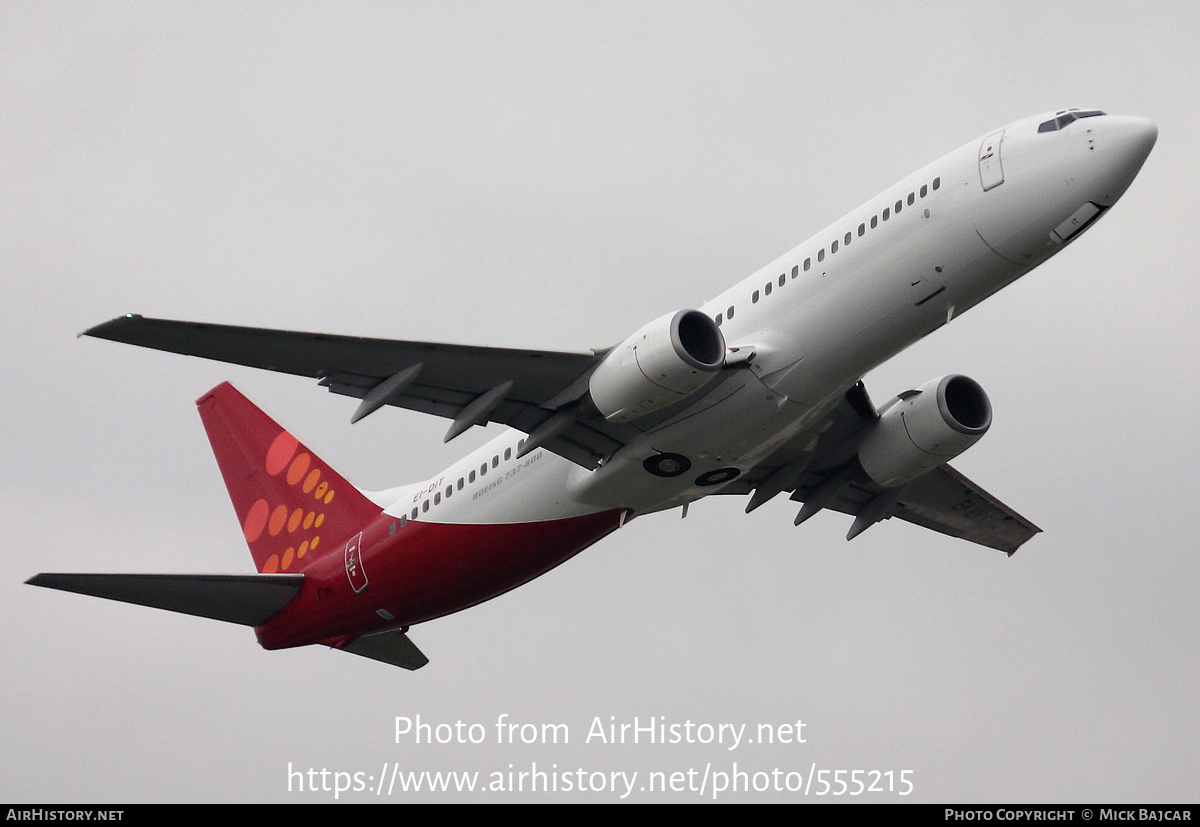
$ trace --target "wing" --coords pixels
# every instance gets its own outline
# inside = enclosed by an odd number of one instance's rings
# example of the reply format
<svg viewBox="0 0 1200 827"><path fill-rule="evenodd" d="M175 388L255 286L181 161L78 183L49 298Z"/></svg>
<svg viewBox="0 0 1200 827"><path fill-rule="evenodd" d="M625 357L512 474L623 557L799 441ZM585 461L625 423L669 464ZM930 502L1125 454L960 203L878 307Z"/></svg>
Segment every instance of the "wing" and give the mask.
<svg viewBox="0 0 1200 827"><path fill-rule="evenodd" d="M977 486L949 465L945 465L912 482L895 515L909 522L1005 552L1010 556L1025 542L1042 530Z"/></svg>
<svg viewBox="0 0 1200 827"><path fill-rule="evenodd" d="M639 433L627 427L596 420L581 421L562 412L583 395L587 378L604 354L490 348L422 342L388 340L152 319L130 314L88 329L83 335L177 353L314 378L332 392L362 399L353 422L388 404L454 419L445 439L449 440L475 424L497 422L522 430L546 448L586 467L593 468Z"/></svg>
<svg viewBox="0 0 1200 827"><path fill-rule="evenodd" d="M753 495L746 511L754 509L780 492L790 491L792 500L805 503L796 518L797 525L825 507L856 517L846 538L853 538L877 522L895 516L905 521L1012 555L1024 543L1042 530L946 464L939 467L896 489L884 489L856 472L854 458L859 439L877 415L861 381L833 406L819 427L802 433L720 492Z"/></svg>

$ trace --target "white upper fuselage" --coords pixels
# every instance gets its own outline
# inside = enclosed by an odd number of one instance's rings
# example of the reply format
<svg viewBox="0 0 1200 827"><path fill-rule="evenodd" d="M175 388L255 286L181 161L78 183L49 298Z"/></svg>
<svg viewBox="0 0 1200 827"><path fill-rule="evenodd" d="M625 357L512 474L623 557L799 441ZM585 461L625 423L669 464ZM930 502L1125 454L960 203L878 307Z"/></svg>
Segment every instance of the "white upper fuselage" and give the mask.
<svg viewBox="0 0 1200 827"><path fill-rule="evenodd" d="M697 486L696 477L721 469L750 469L782 444L819 425L823 416L865 373L1046 260L1124 192L1155 142L1157 128L1146 119L1095 114L1049 130L1052 113L1022 120L970 142L906 178L698 309L718 322L728 347L754 350L749 370L737 370L698 394L685 410L648 430L593 471L541 449L516 459L522 432L508 431L430 480L372 495L391 514L421 521L474 524L538 522L620 508L639 514L672 507L718 491L720 485ZM659 453L680 454L692 462L688 473L668 478L647 473L642 461Z"/></svg>

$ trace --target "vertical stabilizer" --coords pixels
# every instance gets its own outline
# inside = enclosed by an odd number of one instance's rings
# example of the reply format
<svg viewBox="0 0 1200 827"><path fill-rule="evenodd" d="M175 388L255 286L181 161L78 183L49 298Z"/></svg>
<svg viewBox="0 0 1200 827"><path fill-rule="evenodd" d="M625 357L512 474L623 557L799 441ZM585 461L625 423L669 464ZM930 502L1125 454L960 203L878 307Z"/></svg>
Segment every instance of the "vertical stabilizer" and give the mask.
<svg viewBox="0 0 1200 827"><path fill-rule="evenodd" d="M223 382L196 402L239 521L259 573L300 572L316 557L333 552L340 553L345 541L380 513L380 509L232 386Z"/></svg>

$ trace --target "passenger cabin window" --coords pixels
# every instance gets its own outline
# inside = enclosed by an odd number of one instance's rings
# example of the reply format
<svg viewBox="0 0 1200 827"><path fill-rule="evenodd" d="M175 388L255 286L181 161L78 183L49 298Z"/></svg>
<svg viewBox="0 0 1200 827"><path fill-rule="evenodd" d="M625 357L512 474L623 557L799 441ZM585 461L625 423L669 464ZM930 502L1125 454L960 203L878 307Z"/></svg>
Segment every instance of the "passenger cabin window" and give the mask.
<svg viewBox="0 0 1200 827"><path fill-rule="evenodd" d="M915 193L910 192L907 198L907 204L910 206L914 204L915 198Z"/></svg>
<svg viewBox="0 0 1200 827"><path fill-rule="evenodd" d="M920 192L920 197L923 198L927 196L928 192L928 185L922 185Z"/></svg>
<svg viewBox="0 0 1200 827"><path fill-rule="evenodd" d="M890 208L884 208L882 215L883 220L886 221L889 219L890 213Z"/></svg>
<svg viewBox="0 0 1200 827"><path fill-rule="evenodd" d="M767 282L764 287L764 295L770 295L772 291L773 286L772 282Z"/></svg>
<svg viewBox="0 0 1200 827"><path fill-rule="evenodd" d="M837 252L839 243L837 240L834 240L831 245L830 251L832 255Z"/></svg>
<svg viewBox="0 0 1200 827"><path fill-rule="evenodd" d="M861 223L858 228L858 234L861 238L865 234L866 228L865 223Z"/></svg>
<svg viewBox="0 0 1200 827"><path fill-rule="evenodd" d="M936 191L940 188L940 177L936 177L933 182L932 189Z"/></svg>
<svg viewBox="0 0 1200 827"><path fill-rule="evenodd" d="M756 303L759 301L760 295L759 291L755 290L752 294L752 303Z"/></svg>
<svg viewBox="0 0 1200 827"><path fill-rule="evenodd" d="M825 257L825 250L821 249L818 254L817 258L818 262L823 262Z"/></svg>
<svg viewBox="0 0 1200 827"><path fill-rule="evenodd" d="M781 287L786 284L786 274L781 274L778 279L778 285Z"/></svg>
<svg viewBox="0 0 1200 827"><path fill-rule="evenodd" d="M803 270L807 271L811 268L811 258L806 258L803 264Z"/></svg>
<svg viewBox="0 0 1200 827"><path fill-rule="evenodd" d="M878 216L872 216L870 223L871 229L875 229L878 224Z"/></svg>
<svg viewBox="0 0 1200 827"><path fill-rule="evenodd" d="M791 277L794 279L798 277L799 271L799 266L793 266L791 270Z"/></svg>
<svg viewBox="0 0 1200 827"><path fill-rule="evenodd" d="M719 327L722 323L723 315L720 313L718 313L715 318L715 322Z"/></svg>

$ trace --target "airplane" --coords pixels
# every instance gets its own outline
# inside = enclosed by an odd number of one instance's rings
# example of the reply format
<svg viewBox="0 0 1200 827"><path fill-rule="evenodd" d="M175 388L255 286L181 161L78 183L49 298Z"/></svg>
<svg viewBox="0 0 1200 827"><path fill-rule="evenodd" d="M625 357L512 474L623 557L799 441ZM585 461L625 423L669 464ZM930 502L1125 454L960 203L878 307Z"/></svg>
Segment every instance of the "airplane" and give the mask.
<svg viewBox="0 0 1200 827"><path fill-rule="evenodd" d="M1157 126L1144 118L1070 109L1027 118L987 133L912 174L704 305L662 315L615 346L590 352L556 352L361 338L154 319L132 314L92 327L87 336L314 378L331 392L360 399L352 423L391 405L449 418L446 442L476 425L501 422L508 430L429 480L377 492L359 490L226 382L196 402L258 573L226 575L38 574L29 583L253 626L264 649L320 644L409 669L428 662L408 636L409 627L488 601L554 568L636 517L682 507L711 494L748 496L747 513L782 493L799 504L797 526L825 508L852 516L847 540L891 516L1011 555L1040 529L947 464L982 437L992 422L991 402L980 384L958 373L932 379L875 407L861 380L865 373L1011 283L1072 243L1123 196L1157 140Z"/></svg>

